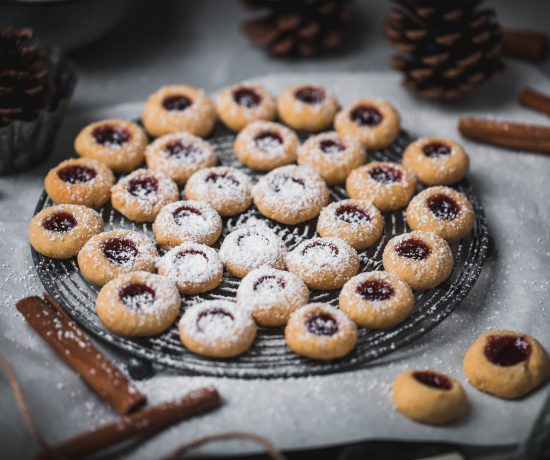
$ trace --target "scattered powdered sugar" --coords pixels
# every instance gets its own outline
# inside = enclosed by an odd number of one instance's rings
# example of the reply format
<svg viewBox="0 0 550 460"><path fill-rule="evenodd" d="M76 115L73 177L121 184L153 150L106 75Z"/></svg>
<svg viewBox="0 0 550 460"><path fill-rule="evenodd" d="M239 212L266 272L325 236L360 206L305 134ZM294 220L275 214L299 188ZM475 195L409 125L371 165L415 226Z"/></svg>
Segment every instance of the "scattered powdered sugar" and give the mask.
<svg viewBox="0 0 550 460"><path fill-rule="evenodd" d="M287 255L287 264L301 271L307 272L324 270L328 269L333 270L339 270L343 267L347 267L355 263L358 259L357 253L349 244L338 238L323 238L317 237L302 242Z"/></svg>
<svg viewBox="0 0 550 460"><path fill-rule="evenodd" d="M355 230L364 229L369 230L375 228L377 216L381 216L380 211L368 200L359 200L349 199L331 203L322 210L319 217L319 225L329 230L331 234L334 234L343 227L352 226Z"/></svg>
<svg viewBox="0 0 550 460"><path fill-rule="evenodd" d="M295 324L300 324L299 332L294 340L308 342L312 339L324 341L344 337L348 328L355 329L355 326L343 311L329 304L323 303L311 303L297 309L291 316L291 321ZM336 328L335 332L329 335L322 335L314 334L310 329L312 326L320 329L332 327ZM310 321L316 323L308 327Z"/></svg>
<svg viewBox="0 0 550 460"><path fill-rule="evenodd" d="M216 99L218 110L228 113L234 118L241 117L249 121L260 119L272 118L276 111L276 101L273 95L262 86L256 84L246 83L240 83L223 89L218 95ZM241 97L241 105L235 99L235 94L239 91L243 93Z"/></svg>
<svg viewBox="0 0 550 460"><path fill-rule="evenodd" d="M173 167L201 167L212 166L217 162L217 157L213 148L208 142L199 137L184 131L172 134L169 134L159 137L147 146L145 153L149 168L165 170Z"/></svg>
<svg viewBox="0 0 550 460"><path fill-rule="evenodd" d="M103 229L103 220L98 212L85 206L68 204L59 204L47 208L35 215L32 222L40 226L41 230L41 235L52 241L62 241L75 234L83 231L88 234L93 233L97 233ZM67 217L62 217L62 222L56 223L56 227L66 228L66 231L58 231L45 228L44 225L49 217L59 213L60 215L67 214ZM71 226L74 218L75 226Z"/></svg>

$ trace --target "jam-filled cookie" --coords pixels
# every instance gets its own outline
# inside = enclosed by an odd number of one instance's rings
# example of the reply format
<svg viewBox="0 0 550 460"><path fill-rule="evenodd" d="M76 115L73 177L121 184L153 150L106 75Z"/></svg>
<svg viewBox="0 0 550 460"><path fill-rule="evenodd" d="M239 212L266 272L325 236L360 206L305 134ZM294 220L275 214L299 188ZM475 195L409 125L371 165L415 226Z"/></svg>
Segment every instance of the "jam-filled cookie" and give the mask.
<svg viewBox="0 0 550 460"><path fill-rule="evenodd" d="M393 400L397 410L407 417L419 422L436 425L449 423L459 418L466 412L468 405L468 400L462 385L454 379L444 374L430 370L411 370L400 375L394 380L392 392Z"/></svg>
<svg viewBox="0 0 550 460"><path fill-rule="evenodd" d="M219 94L216 100L216 107L218 115L222 122L230 129L234 131L239 131L252 122L260 120L270 121L275 119L277 114L277 105L274 96L266 89L259 85L247 83L241 83L223 89Z"/></svg>
<svg viewBox="0 0 550 460"><path fill-rule="evenodd" d="M436 287L448 279L452 272L454 264L454 259L451 249L446 241L434 233L422 231L412 231L412 232L396 236L389 241L383 252L383 263L384 269L394 274L409 284L413 290L423 290Z"/></svg>
<svg viewBox="0 0 550 460"><path fill-rule="evenodd" d="M184 346L194 353L204 356L218 358L228 358L242 354L250 348L256 336L256 326L253 319L248 310L239 307L236 303L222 300L211 300L194 305L186 310L179 324L180 338Z"/></svg>
<svg viewBox="0 0 550 460"><path fill-rule="evenodd" d="M262 121L258 121L252 123L247 126L237 135L234 145L234 152L240 162L253 169L264 171L271 170L295 162L297 157L297 151L300 144L299 138L293 131L282 125L274 122Z"/></svg>
<svg viewBox="0 0 550 460"><path fill-rule="evenodd" d="M357 250L364 249L373 245L381 237L384 227L384 220L379 210L369 200L350 200L352 199L335 202L330 204L321 211L317 225L317 231L321 237L332 237L339 238L345 241Z"/></svg>
<svg viewBox="0 0 550 460"><path fill-rule="evenodd" d="M359 142L351 137L341 137L335 132L326 132L311 137L305 141L298 150L298 165L303 166L310 167L318 172L328 185L334 185L343 183L352 170L362 165L366 159L366 154L365 150Z"/></svg>
<svg viewBox="0 0 550 460"><path fill-rule="evenodd" d="M265 266L248 273L239 285L236 296L236 301L239 306L249 310L258 324L262 326L281 326L286 324L291 313L298 308L308 303L309 299L309 290L303 281L297 276L289 272Z"/></svg>
<svg viewBox="0 0 550 460"><path fill-rule="evenodd" d="M461 145L454 141L435 137L423 137L412 143L407 147L403 155L403 165L412 171L420 182L427 185L447 185L455 183L463 179L469 171L469 157L464 150Z"/></svg>
<svg viewBox="0 0 550 460"><path fill-rule="evenodd" d="M250 207L252 200L252 182L246 174L233 167L220 166L200 170L191 176L186 185L184 191L185 198L189 200L204 201L208 203L222 216L232 216L243 212Z"/></svg>
<svg viewBox="0 0 550 460"><path fill-rule="evenodd" d="M158 263L158 273L171 279L175 282L178 289L181 294L190 295L206 292L215 289L221 282L223 275L223 265L216 251L206 245L194 243L184 243L167 252Z"/></svg>
<svg viewBox="0 0 550 460"><path fill-rule="evenodd" d="M329 191L325 183L315 170L294 165L290 165L275 169L262 177L254 187L254 202L260 213L269 218L288 225L294 225L314 218L318 216L322 208L329 203Z"/></svg>
<svg viewBox="0 0 550 460"><path fill-rule="evenodd" d="M89 125L82 129L75 139L74 147L77 153L82 157L98 160L104 163L112 170L119 173L132 171L143 163L145 148L147 144L147 138L145 133L137 124L120 119L107 119Z"/></svg>
<svg viewBox="0 0 550 460"><path fill-rule="evenodd" d="M166 205L159 213L153 224L153 230L157 243L161 246L168 249L179 245L185 242L194 242L211 246L217 241L222 231L222 219L216 210L206 202L190 201L178 201Z"/></svg>
<svg viewBox="0 0 550 460"><path fill-rule="evenodd" d="M288 88L278 97L278 109L279 117L289 126L294 129L303 131L316 132L326 129L331 125L338 108L338 103L335 97L323 87L318 85L301 85Z"/></svg>
<svg viewBox="0 0 550 460"><path fill-rule="evenodd" d="M410 287L405 282L389 272L374 271L360 274L350 279L343 287L339 297L339 307L356 323L364 328L383 329L394 327L408 318L414 306L414 296Z"/></svg>
<svg viewBox="0 0 550 460"><path fill-rule="evenodd" d="M45 189L48 195L54 202L64 204L77 204L86 206L92 208L98 208L104 205L110 199L111 188L115 181L115 178L111 170L103 163L96 160L84 158L66 160L50 170L47 175L44 181Z"/></svg>
<svg viewBox="0 0 550 460"><path fill-rule="evenodd" d="M475 219L475 213L472 205L464 195L451 188L442 186L435 186L427 189L415 196L408 205L406 212L406 220L412 230L422 230L436 233L450 243L457 242L469 234L473 227Z"/></svg>
<svg viewBox="0 0 550 460"><path fill-rule="evenodd" d="M177 288L170 279L153 273L139 271L120 275L107 283L99 292L96 302L96 312L103 325L110 331L118 335L129 337L142 337L158 335L168 329L174 322L179 314L181 300Z"/></svg>
<svg viewBox="0 0 550 460"><path fill-rule="evenodd" d="M29 228L30 245L39 253L55 259L66 259L76 256L84 244L93 236L103 231L104 225L102 218L96 211L81 205L62 204L49 207L39 212L32 218Z"/></svg>
<svg viewBox="0 0 550 460"><path fill-rule="evenodd" d="M186 132L177 133L165 135L157 139L147 146L145 153L146 162L149 169L163 172L169 175L179 186L183 186L194 173L204 168L215 166L217 162L217 156L213 148L209 143L198 137Z"/></svg>
<svg viewBox="0 0 550 460"><path fill-rule="evenodd" d="M358 273L360 266L360 261L356 252L349 244L338 238L312 238L301 243L286 256L287 269L301 278L309 288L319 290L340 288L352 277Z"/></svg>
<svg viewBox="0 0 550 460"><path fill-rule="evenodd" d="M378 99L361 99L350 104L345 107L336 115L334 123L336 131L342 136L351 136L358 139L366 149L376 150L385 148L392 144L398 136L400 128L400 118L398 113L394 107L386 101Z"/></svg>
<svg viewBox="0 0 550 460"><path fill-rule="evenodd" d="M227 271L238 278L243 278L251 271L260 267L266 265L279 269L285 269L285 257L287 253L287 247L281 238L268 228L254 226L256 227L242 227L229 234L224 240L220 248L219 255Z"/></svg>
<svg viewBox="0 0 550 460"><path fill-rule="evenodd" d="M396 163L375 161L360 167L352 171L349 175L346 182L346 190L351 199L369 199L381 212L389 212L397 210L407 206L415 191L416 187L416 181L414 175L404 167Z"/></svg>
<svg viewBox="0 0 550 460"><path fill-rule="evenodd" d="M496 330L484 334L475 341L464 356L463 369L470 383L477 389L501 398L514 399L522 397L547 381L550 377L550 359L546 351L535 338L525 334L504 330Z"/></svg>
<svg viewBox="0 0 550 460"><path fill-rule="evenodd" d="M297 309L291 314L285 329L285 338L288 346L293 352L306 357L319 360L332 360L343 357L353 350L357 341L357 326L343 312L328 304L320 303L311 303Z"/></svg>
<svg viewBox="0 0 550 460"><path fill-rule="evenodd" d="M185 85L163 86L150 96L147 101L142 116L142 122L148 132L152 135L157 137L162 135L184 131L200 137L206 137L212 130L216 121L216 112L214 104L203 90Z"/></svg>
<svg viewBox="0 0 550 460"><path fill-rule="evenodd" d="M143 169L139 169L120 179L113 187L111 191L111 200L113 208L132 221L139 222L152 222L164 206L169 203L178 200L179 196L178 188L175 182L167 175L161 172Z"/></svg>
<svg viewBox="0 0 550 460"><path fill-rule="evenodd" d="M130 230L119 229L94 235L81 249L77 258L79 268L83 276L90 281L98 285L103 285L121 274L137 271L155 272L158 255L155 246L145 234Z"/></svg>

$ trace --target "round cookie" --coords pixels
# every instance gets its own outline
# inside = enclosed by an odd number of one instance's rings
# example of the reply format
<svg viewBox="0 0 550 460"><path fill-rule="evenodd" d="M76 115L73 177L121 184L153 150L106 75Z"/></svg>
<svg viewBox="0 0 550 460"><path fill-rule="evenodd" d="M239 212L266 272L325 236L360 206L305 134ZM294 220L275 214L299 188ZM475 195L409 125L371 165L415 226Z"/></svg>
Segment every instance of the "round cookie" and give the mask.
<svg viewBox="0 0 550 460"><path fill-rule="evenodd" d="M457 242L468 235L472 230L475 219L475 213L472 205L464 195L449 187L435 186L426 189L414 197L409 204L406 211L406 220L412 230L422 230L435 233L451 243Z"/></svg>
<svg viewBox="0 0 550 460"><path fill-rule="evenodd" d="M336 130L342 137L351 136L359 140L363 146L370 150L376 150L385 148L392 144L399 135L400 125L400 118L398 113L394 107L388 102L380 99L360 99L344 107L336 116L334 122Z"/></svg>
<svg viewBox="0 0 550 460"><path fill-rule="evenodd" d="M194 353L204 356L218 358L228 358L242 354L250 348L256 336L256 326L248 310L238 307L236 303L222 300L213 300L196 304L186 310L179 324L180 338L184 346Z"/></svg>
<svg viewBox="0 0 550 460"><path fill-rule="evenodd" d="M31 246L38 252L44 256L56 259L66 259L76 256L84 244L93 236L103 231L104 225L102 218L96 211L81 205L62 204L49 207L36 214L32 219L29 226L29 237Z"/></svg>
<svg viewBox="0 0 550 460"><path fill-rule="evenodd" d="M221 91L216 99L216 107L218 115L222 122L230 129L234 131L239 131L249 124L255 121L262 120L270 121L275 119L277 115L277 105L274 96L266 89L262 86L248 83L242 83L225 88Z"/></svg>
<svg viewBox="0 0 550 460"><path fill-rule="evenodd" d="M217 156L212 146L204 140L187 132L179 132L172 134L168 134L158 138L146 147L145 154L146 162L149 169L163 172L170 176L179 186L183 186L194 173L204 168L215 166L217 162Z"/></svg>
<svg viewBox="0 0 550 460"><path fill-rule="evenodd" d="M53 168L49 171L44 181L45 189L48 195L54 202L62 204L77 204L93 208L98 208L104 205L110 199L111 188L115 181L113 173L106 165L99 161L86 158L65 160Z"/></svg>
<svg viewBox="0 0 550 460"><path fill-rule="evenodd" d="M264 171L268 171L295 162L297 157L297 151L300 144L299 138L293 131L278 123L263 121L256 121L248 125L237 135L234 145L234 151L236 156L240 162L253 169Z"/></svg>
<svg viewBox="0 0 550 460"><path fill-rule="evenodd" d="M306 140L298 150L298 164L301 166L310 167L318 172L328 185L334 185L344 183L347 177L352 170L362 165L366 160L367 156L365 150L359 142L351 137L343 137L332 131L319 134L311 137Z"/></svg>
<svg viewBox="0 0 550 460"><path fill-rule="evenodd" d="M119 275L136 271L155 272L158 255L156 248L146 235L135 231L118 229L96 235L89 239L79 252L77 259L79 268L83 276L91 282L102 286Z"/></svg>
<svg viewBox="0 0 550 460"><path fill-rule="evenodd" d="M254 202L260 213L269 218L284 224L295 225L317 217L323 207L329 203L329 191L325 183L315 170L293 165L278 168L261 177L253 189Z"/></svg>
<svg viewBox="0 0 550 460"><path fill-rule="evenodd" d="M297 309L291 314L285 329L285 339L288 346L293 352L312 359L323 360L332 360L340 358L350 353L356 345L357 339L357 327L343 312L328 304L320 303L311 303Z"/></svg>
<svg viewBox="0 0 550 460"><path fill-rule="evenodd" d="M147 144L147 137L143 130L136 124L122 119L108 119L93 123L83 128L77 136L74 145L75 150L80 156L101 161L116 173L130 172L139 166L144 161L144 151Z"/></svg>
<svg viewBox="0 0 550 460"><path fill-rule="evenodd" d="M164 206L179 199L179 191L175 182L167 175L161 172L143 169L139 169L120 179L111 189L111 200L113 208L122 214L131 221L140 222L152 222Z"/></svg>
<svg viewBox="0 0 550 460"><path fill-rule="evenodd" d="M436 287L448 279L452 272L454 264L453 254L447 242L436 234L423 231L412 231L412 232L396 236L389 241L383 252L383 265L385 270L394 274L409 284L413 290L423 290Z"/></svg>
<svg viewBox="0 0 550 460"><path fill-rule="evenodd" d="M460 181L467 175L469 168L469 158L461 145L452 140L435 137L423 137L410 144L404 152L402 162L405 167L411 170L420 182L427 185L449 185Z"/></svg>
<svg viewBox="0 0 550 460"><path fill-rule="evenodd" d="M544 383L550 378L550 359L546 351L535 338L525 334L504 330L494 330L486 333L476 339L464 356L463 369L471 385L479 390L501 398L512 399L520 398Z"/></svg>
<svg viewBox="0 0 550 460"><path fill-rule="evenodd" d="M221 282L223 275L223 265L216 251L206 245L194 243L183 243L167 252L158 262L158 273L173 280L182 295L191 295L206 292L215 289Z"/></svg>
<svg viewBox="0 0 550 460"><path fill-rule="evenodd" d="M286 260L287 269L301 278L310 289L324 290L341 288L349 279L358 273L360 266L360 261L356 251L348 244L339 238L314 238L304 241L297 246L287 255Z"/></svg>
<svg viewBox="0 0 550 460"><path fill-rule="evenodd" d="M376 329L386 329L398 325L409 317L414 306L414 296L410 287L405 282L389 272L374 271L360 274L350 279L343 287L339 297L339 306L355 323L362 327Z"/></svg>
<svg viewBox="0 0 550 460"><path fill-rule="evenodd" d="M210 246L216 242L221 234L222 230L222 219L215 209L206 202L190 201L178 201L166 205L159 213L153 224L153 230L157 243L164 248L170 249L185 242L193 242Z"/></svg>
<svg viewBox="0 0 550 460"><path fill-rule="evenodd" d="M360 167L352 171L349 175L346 181L346 190L350 198L355 199L369 199L381 212L388 212L395 211L404 207L408 204L415 192L416 186L416 181L412 173L397 163L375 161Z"/></svg>
<svg viewBox="0 0 550 460"><path fill-rule="evenodd" d="M335 97L323 87L318 85L301 85L288 88L279 96L277 104L279 116L289 127L297 130L313 132L318 132L328 128L332 123L334 117L338 109L338 103Z"/></svg>
<svg viewBox="0 0 550 460"><path fill-rule="evenodd" d="M214 104L203 90L184 85L162 86L148 98L142 116L143 125L150 134L156 137L184 131L200 137L204 137L210 134L214 127L216 120L216 112Z"/></svg>
<svg viewBox="0 0 550 460"><path fill-rule="evenodd" d="M250 272L244 277L237 290L236 301L239 306L251 311L254 318L259 325L271 327L282 326L286 324L291 313L298 308L308 303L309 299L309 290L303 281L297 276L289 272L276 269L266 266Z"/></svg>
<svg viewBox="0 0 550 460"><path fill-rule="evenodd" d="M251 271L266 265L279 269L285 269L285 256L287 252L287 247L280 237L267 227L257 227L242 227L234 231L226 236L220 248L219 255L227 271L238 278L243 278Z"/></svg>
<svg viewBox="0 0 550 460"><path fill-rule="evenodd" d="M177 289L173 282L167 278L148 272L139 271L120 275L103 286L97 297L96 304L96 312L103 325L110 331L118 335L129 337L141 337L154 336L160 334L169 328L174 322L179 314L181 300Z"/></svg>
<svg viewBox="0 0 550 460"><path fill-rule="evenodd" d="M380 237L384 229L384 220L379 210L369 200L350 200L352 199L335 202L330 204L321 211L317 224L317 231L321 237L332 237L339 238L351 245L354 249L359 250L372 246Z"/></svg>
<svg viewBox="0 0 550 460"><path fill-rule="evenodd" d="M185 198L189 200L204 201L208 203L222 216L232 216L243 212L250 207L252 200L252 195L251 193L252 185L251 181L247 175L233 167L220 166L200 170L191 176L186 185L184 191Z"/></svg>
<svg viewBox="0 0 550 460"><path fill-rule="evenodd" d="M397 410L407 417L419 422L437 425L449 423L461 417L466 411L468 407L468 400L462 385L454 379L441 373L429 370L411 370L400 375L394 380L392 392L393 400Z"/></svg>

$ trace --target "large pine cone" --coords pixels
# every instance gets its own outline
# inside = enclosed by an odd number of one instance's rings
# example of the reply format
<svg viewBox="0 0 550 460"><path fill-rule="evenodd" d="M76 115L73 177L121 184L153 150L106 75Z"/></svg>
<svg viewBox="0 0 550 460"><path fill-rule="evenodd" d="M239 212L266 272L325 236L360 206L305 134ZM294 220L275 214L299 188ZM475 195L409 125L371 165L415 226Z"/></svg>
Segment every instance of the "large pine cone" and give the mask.
<svg viewBox="0 0 550 460"><path fill-rule="evenodd" d="M490 78L495 72L504 68L501 58L501 29L496 20L494 10L478 8L482 0L394 0L397 5L391 9L384 31L394 47L402 53L392 58L392 67L403 72L405 77L403 83L405 87L413 89L423 96L440 99L455 99L460 98Z"/></svg>
<svg viewBox="0 0 550 460"><path fill-rule="evenodd" d="M241 26L242 30L256 45L267 49L272 55L295 55L306 57L317 55L337 48L342 44L344 33L344 26L349 20L351 16L347 4L349 0L243 0L244 5L253 10L267 10L266 14L243 22Z"/></svg>

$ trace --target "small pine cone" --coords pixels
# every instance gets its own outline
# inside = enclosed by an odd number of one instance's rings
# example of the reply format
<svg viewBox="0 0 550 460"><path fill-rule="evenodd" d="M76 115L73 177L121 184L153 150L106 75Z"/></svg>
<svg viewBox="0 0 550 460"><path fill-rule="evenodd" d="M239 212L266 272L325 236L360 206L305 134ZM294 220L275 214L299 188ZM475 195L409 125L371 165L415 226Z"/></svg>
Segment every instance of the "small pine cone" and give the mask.
<svg viewBox="0 0 550 460"><path fill-rule="evenodd" d="M392 58L391 66L404 74L403 85L418 92L422 96L438 99L459 99L487 80L496 72L504 68L501 58L501 29L496 20L494 10L478 8L482 0L394 0L397 5L391 9L385 28L386 35L392 44L400 53Z"/></svg>
<svg viewBox="0 0 550 460"><path fill-rule="evenodd" d="M304 57L309 57L336 49L341 46L344 36L345 24L350 20L351 15L347 4L349 0L243 0L244 5L252 10L268 10L266 14L247 20L241 24L241 29L257 46L265 48L273 55L296 55Z"/></svg>

